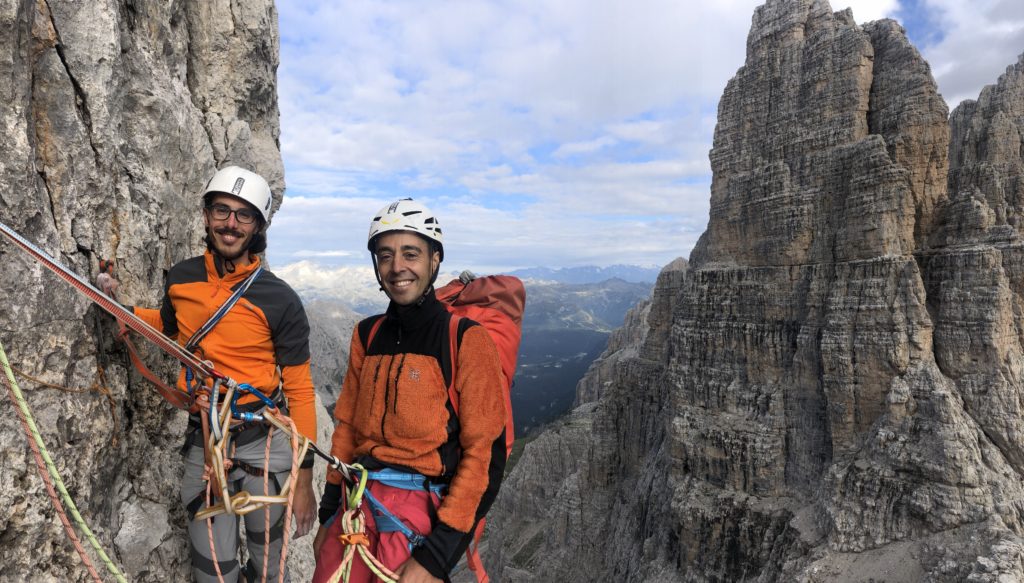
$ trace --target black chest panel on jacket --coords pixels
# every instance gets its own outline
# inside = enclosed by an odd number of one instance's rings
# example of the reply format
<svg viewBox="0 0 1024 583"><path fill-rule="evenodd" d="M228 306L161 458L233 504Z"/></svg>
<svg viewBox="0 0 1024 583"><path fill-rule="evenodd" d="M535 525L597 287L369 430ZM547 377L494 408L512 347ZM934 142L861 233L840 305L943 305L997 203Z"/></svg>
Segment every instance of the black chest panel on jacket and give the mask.
<svg viewBox="0 0 1024 583"><path fill-rule="evenodd" d="M364 319L358 325L359 336L367 356L413 354L433 357L437 360L446 386L450 386L452 382L452 367L449 334L450 319L454 316L430 293L421 304L413 306L398 306L392 302L385 314ZM446 407L449 414L446 426L448 438L438 451L443 467L448 469L446 478L450 478L461 454L458 441L460 425L453 404L448 400ZM462 338L466 330L479 324L467 318L462 318L459 323L457 345L461 345ZM373 325L383 318L372 339L369 338Z"/></svg>

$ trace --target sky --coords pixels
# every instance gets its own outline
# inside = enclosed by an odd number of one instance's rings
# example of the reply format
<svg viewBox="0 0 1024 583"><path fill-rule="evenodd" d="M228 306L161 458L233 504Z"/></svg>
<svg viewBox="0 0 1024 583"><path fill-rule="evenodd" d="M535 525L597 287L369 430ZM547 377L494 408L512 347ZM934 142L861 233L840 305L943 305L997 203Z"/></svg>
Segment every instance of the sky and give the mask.
<svg viewBox="0 0 1024 583"><path fill-rule="evenodd" d="M374 212L398 198L411 197L431 208L444 228L447 269L490 273L535 266L562 267L625 264L660 266L689 253L707 224L711 173L708 161L720 93L744 61L746 37L757 0L718 0L698 3L675 0L431 0L369 1L291 0L278 3L282 55L278 73L282 150L287 188L283 205L273 219L268 257L274 268L296 263L325 269L368 265L366 234ZM963 99L974 98L1024 52L1024 1L1015 0L833 0L833 11L850 7L858 23L889 16L899 21L927 61L951 110Z"/></svg>

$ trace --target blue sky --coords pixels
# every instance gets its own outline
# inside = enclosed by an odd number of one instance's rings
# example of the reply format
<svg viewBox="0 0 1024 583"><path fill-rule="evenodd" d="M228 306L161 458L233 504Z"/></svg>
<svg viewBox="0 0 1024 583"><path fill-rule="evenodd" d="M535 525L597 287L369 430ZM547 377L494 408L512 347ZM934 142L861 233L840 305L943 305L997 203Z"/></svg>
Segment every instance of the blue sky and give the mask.
<svg viewBox="0 0 1024 583"><path fill-rule="evenodd" d="M446 268L492 272L539 265L555 267L625 264L662 265L688 253L706 226L711 176L708 158L719 95L744 59L746 36L757 1L731 0L695 3L672 0L433 1L293 0L280 3L281 64L278 70L282 150L286 171L287 195L270 231L270 262L277 267L305 260L324 266L366 265L365 236L372 213L392 200L408 196L431 206L446 230ZM927 60L951 109L964 98L974 98L1024 51L1024 3L1019 0L836 0L833 10L851 7L858 23L888 16L899 20Z"/></svg>

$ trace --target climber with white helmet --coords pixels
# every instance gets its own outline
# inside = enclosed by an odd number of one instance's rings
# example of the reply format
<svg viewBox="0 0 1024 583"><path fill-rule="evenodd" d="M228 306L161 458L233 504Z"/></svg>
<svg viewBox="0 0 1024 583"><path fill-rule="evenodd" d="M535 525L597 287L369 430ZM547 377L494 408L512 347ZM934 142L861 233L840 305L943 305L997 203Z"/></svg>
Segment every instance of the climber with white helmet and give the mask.
<svg viewBox="0 0 1024 583"><path fill-rule="evenodd" d="M359 502L351 509L342 501L343 475L330 469L319 513L321 525L313 543L317 566L314 583L336 580L342 570L351 570L343 577L350 583L372 581L382 566L401 582L447 580L499 491L506 459L505 422L506 411L502 392L503 374L496 347L485 328L469 318L455 318L435 296L434 283L444 256L443 233L437 218L424 205L405 198L383 208L372 218L367 245L379 284L390 300L386 313L363 320L352 333L348 367L334 415L337 422L332 439L332 455L346 463L355 463L366 470L365 500L370 504L364 532L351 532L353 512L358 512ZM353 545L364 545L374 559L352 560ZM457 393L457 402L453 402L450 391Z"/></svg>
<svg viewBox="0 0 1024 583"><path fill-rule="evenodd" d="M168 272L161 309L133 308L135 314L204 360L210 360L217 370L254 388L261 394L248 393L236 402L240 413L258 415L270 402L289 414L300 434L316 440L315 395L310 369L309 326L302 304L293 289L263 267L260 255L266 248L265 231L271 217L272 193L267 181L257 173L235 166L226 166L213 175L202 190L206 253L173 265ZM285 506L272 504L267 511L244 514L249 561L242 567L239 563L239 515L219 515L211 520L189 520L188 529L194 578L197 582L278 580L279 559L284 541ZM292 446L284 432L269 433L267 424L260 422L235 422L230 429L234 448L226 465L229 496L242 491L273 496L279 493L292 467ZM185 468L179 495L189 516L218 503L207 496L210 463L204 424L205 415L195 412L190 417L184 445ZM313 458L310 452L301 462L297 483L292 484L296 537L311 530L316 512L312 481ZM189 370L181 369L177 386L193 395L197 385Z"/></svg>

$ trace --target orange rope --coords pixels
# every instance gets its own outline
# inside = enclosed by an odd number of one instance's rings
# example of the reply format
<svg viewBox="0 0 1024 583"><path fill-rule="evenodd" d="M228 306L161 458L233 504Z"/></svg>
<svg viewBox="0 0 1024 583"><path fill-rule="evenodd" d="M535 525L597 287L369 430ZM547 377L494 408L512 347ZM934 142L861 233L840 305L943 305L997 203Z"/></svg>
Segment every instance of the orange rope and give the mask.
<svg viewBox="0 0 1024 583"><path fill-rule="evenodd" d="M215 547L215 543L212 525L213 516L208 516L206 520L208 528L208 540L210 545L211 557L219 583L224 583L224 579L219 564ZM206 498L207 508L211 505L212 500L211 499L212 482L207 479L206 494Z"/></svg>
<svg viewBox="0 0 1024 583"><path fill-rule="evenodd" d="M216 514L227 513L243 516L260 508L265 509L265 541L262 580L266 582L269 559L269 546L270 528L269 505L276 503L284 503L285 509L282 546L279 567L279 583L283 583L288 549L291 517L301 460L309 449L309 440L303 437L301 443L299 433L292 419L275 409L266 411L265 418L270 424L265 448L264 465L264 496L255 496L243 490L230 497L227 491L227 473L231 468L230 458L224 458L223 447L230 437L225 419L224 440L215 444L212 434L207 446L211 448L210 464L204 468L203 479L207 481L206 508L197 513L196 517L207 521L209 543L219 582L223 580L217 559L212 528L212 519ZM292 462L289 477L283 492L275 496L269 496L269 472L272 438L275 427L284 429L291 436ZM212 479L216 473L224 485L221 503L216 507L212 507ZM234 448L235 444L231 442L230 447Z"/></svg>
<svg viewBox="0 0 1024 583"><path fill-rule="evenodd" d="M117 426L116 403L110 390L106 385L105 373L102 366L97 365L97 371L96 378L88 388L72 388L47 382L39 378L35 377L12 365L11 368L17 375L43 388L48 388L58 390L67 393L75 394L95 392L103 396L107 400L112 420ZM118 438L115 431L112 435L112 445L116 446L118 442Z"/></svg>
<svg viewBox="0 0 1024 583"><path fill-rule="evenodd" d="M266 506L264 510L265 518L264 522L265 526L263 559L262 582L267 582L267 573L269 562L270 530L271 530L270 517L270 506ZM263 479L264 495L269 496L269 473L272 439L275 428L271 426L268 431L265 447ZM286 507L285 512L289 510Z"/></svg>

